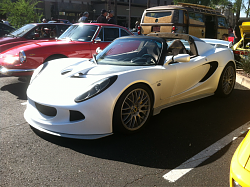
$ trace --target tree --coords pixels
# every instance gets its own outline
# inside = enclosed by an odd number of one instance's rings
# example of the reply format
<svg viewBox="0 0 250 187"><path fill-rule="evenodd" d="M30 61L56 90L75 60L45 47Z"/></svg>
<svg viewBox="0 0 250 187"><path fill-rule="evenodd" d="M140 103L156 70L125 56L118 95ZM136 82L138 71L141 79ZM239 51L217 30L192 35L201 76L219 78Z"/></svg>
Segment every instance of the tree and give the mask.
<svg viewBox="0 0 250 187"><path fill-rule="evenodd" d="M12 25L13 26L16 28L19 28L25 24L39 21L42 17L44 15L34 12L41 9L40 8L36 8L36 5L41 1L31 0L18 0L15 2L10 1L12 0L0 0L0 9L3 14L7 14L8 19Z"/></svg>
<svg viewBox="0 0 250 187"><path fill-rule="evenodd" d="M234 10L236 14L236 23L237 23L240 17L240 12L242 8L242 1L244 0L235 0L234 6Z"/></svg>

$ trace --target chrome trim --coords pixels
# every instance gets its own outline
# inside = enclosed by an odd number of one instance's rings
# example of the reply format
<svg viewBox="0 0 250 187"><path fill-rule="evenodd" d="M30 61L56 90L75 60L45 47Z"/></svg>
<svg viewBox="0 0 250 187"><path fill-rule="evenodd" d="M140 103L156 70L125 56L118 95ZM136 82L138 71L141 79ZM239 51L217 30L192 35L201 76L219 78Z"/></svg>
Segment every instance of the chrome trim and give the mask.
<svg viewBox="0 0 250 187"><path fill-rule="evenodd" d="M4 75L10 75L14 73L18 73L31 72L35 70L36 69L8 69L2 66L0 66L0 73Z"/></svg>

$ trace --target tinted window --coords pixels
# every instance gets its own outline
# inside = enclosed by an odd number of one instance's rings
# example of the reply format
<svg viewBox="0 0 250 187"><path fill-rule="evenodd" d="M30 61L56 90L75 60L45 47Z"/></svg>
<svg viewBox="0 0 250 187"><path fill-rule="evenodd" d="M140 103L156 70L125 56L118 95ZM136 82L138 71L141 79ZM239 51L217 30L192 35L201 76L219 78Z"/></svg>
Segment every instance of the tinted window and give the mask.
<svg viewBox="0 0 250 187"><path fill-rule="evenodd" d="M165 12L150 12L146 13L146 16L150 17L157 18L169 16L173 13L171 11L167 11Z"/></svg>
<svg viewBox="0 0 250 187"><path fill-rule="evenodd" d="M29 33L26 37L27 39L31 39L34 38L35 33L37 35L36 38L37 39L38 39L55 38L57 35L56 25L40 25L34 29L30 32ZM38 36L40 37L37 37Z"/></svg>
<svg viewBox="0 0 250 187"><path fill-rule="evenodd" d="M91 41L93 37L97 30L98 26L94 25L86 25L81 24L77 25L73 25L68 28L59 38L60 39L66 39L68 38L74 41Z"/></svg>
<svg viewBox="0 0 250 187"><path fill-rule="evenodd" d="M104 28L104 41L112 41L117 38L119 37L119 28Z"/></svg>
<svg viewBox="0 0 250 187"><path fill-rule="evenodd" d="M190 24L193 20L194 21L198 24L199 23L204 23L203 16L203 14L191 12L189 12L189 14Z"/></svg>
<svg viewBox="0 0 250 187"><path fill-rule="evenodd" d="M128 32L123 29L121 29L121 36L126 36L130 35Z"/></svg>
<svg viewBox="0 0 250 187"><path fill-rule="evenodd" d="M28 24L16 30L9 34L16 36L22 37L23 36L29 31L35 27L37 26L32 24Z"/></svg>
<svg viewBox="0 0 250 187"><path fill-rule="evenodd" d="M223 17L218 17L218 26L224 27L228 28L227 22L225 18Z"/></svg>

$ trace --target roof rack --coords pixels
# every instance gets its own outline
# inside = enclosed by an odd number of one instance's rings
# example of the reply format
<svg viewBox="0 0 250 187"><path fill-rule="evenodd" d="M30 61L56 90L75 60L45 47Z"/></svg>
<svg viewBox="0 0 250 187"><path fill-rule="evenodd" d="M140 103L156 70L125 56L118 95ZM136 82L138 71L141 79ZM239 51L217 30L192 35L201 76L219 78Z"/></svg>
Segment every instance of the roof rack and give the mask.
<svg viewBox="0 0 250 187"><path fill-rule="evenodd" d="M187 3L183 3L179 2L176 4L184 6L195 7L209 9L213 10L211 7L202 5Z"/></svg>
<svg viewBox="0 0 250 187"><path fill-rule="evenodd" d="M195 4L188 3L184 3L178 2L178 5L180 5L184 7L187 7L193 9L193 11L200 12L202 12L212 14L220 14L220 11L215 10L212 8L207 6Z"/></svg>

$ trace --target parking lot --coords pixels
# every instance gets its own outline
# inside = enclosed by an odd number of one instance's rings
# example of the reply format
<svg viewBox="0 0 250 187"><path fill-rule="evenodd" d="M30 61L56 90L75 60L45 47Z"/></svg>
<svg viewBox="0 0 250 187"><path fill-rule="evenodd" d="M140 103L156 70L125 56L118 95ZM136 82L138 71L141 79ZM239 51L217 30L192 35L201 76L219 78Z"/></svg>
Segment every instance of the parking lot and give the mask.
<svg viewBox="0 0 250 187"><path fill-rule="evenodd" d="M249 110L250 102L250 90L238 84L230 97L224 99L213 96L203 99L165 109L158 115L152 117L148 126L140 133L127 136L117 134L97 140L79 140L57 137L45 134L34 129L24 120L23 115L26 105L26 91L28 84L19 81L14 77L0 77L1 137L1 186L229 186L229 171L231 158L237 147L246 134L250 120ZM190 159L198 160L195 156L204 150L237 129L239 138L234 138L221 148L215 147L216 151L210 156L204 155L202 162L193 168L186 168L181 164ZM177 180L173 182L164 176L177 167L189 170L183 175L178 174Z"/></svg>

